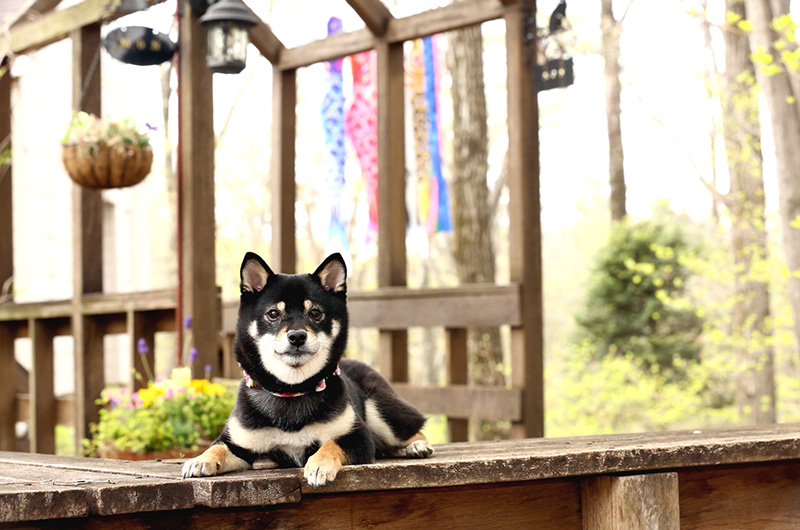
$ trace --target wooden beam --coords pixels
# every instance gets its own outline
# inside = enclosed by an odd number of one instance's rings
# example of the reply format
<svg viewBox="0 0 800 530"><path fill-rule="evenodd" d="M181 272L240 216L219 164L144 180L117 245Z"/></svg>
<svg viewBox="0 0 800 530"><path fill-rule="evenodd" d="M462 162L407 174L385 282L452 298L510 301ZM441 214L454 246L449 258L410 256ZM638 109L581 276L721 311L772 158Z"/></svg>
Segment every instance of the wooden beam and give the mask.
<svg viewBox="0 0 800 530"><path fill-rule="evenodd" d="M539 193L539 174L538 101L532 66L535 62L536 50L535 27L535 0L522 0L517 7L506 12L507 77L509 146L508 151L509 173L509 214L510 280L521 285L521 324L512 327L511 347L512 361L512 384L524 390L523 419L521 424L515 426L511 433L517 437L535 437L544 436L543 317L540 198Z"/></svg>
<svg viewBox="0 0 800 530"><path fill-rule="evenodd" d="M35 20L29 21L20 21L0 37L0 57L5 57L11 54L21 54L28 53L52 43L66 38L73 32L83 27L98 23L107 22L129 13L129 9L121 12L119 0L85 0L80 3L59 11L50 12ZM159 3L164 0L151 1L149 5Z"/></svg>
<svg viewBox="0 0 800 530"><path fill-rule="evenodd" d="M95 402L100 396L104 383L103 340L96 321L82 315L82 298L85 293L103 292L102 231L102 201L100 191L88 189L73 184L73 293L71 318L74 347L76 408L75 415L75 434L77 446L89 434L89 424L98 420L98 410ZM101 117L101 97L100 24L96 23L81 28L72 34L73 65L72 82L73 109L85 111Z"/></svg>
<svg viewBox="0 0 800 530"><path fill-rule="evenodd" d="M12 27L22 22L33 21L50 12L59 4L61 0L27 0L9 19L3 22L6 27Z"/></svg>
<svg viewBox="0 0 800 530"><path fill-rule="evenodd" d="M405 237L407 218L405 200L405 184L404 81L404 59L402 43L394 44L379 42L376 47L377 57L377 125L378 165L378 285L382 287L407 285L407 267ZM403 382L408 381L408 339L406 330L380 330L380 368L383 374L392 381Z"/></svg>
<svg viewBox="0 0 800 530"><path fill-rule="evenodd" d="M680 524L678 474L674 472L625 476L602 476L581 480L581 496L582 526L583 530L679 530Z"/></svg>
<svg viewBox="0 0 800 530"><path fill-rule="evenodd" d="M278 63L281 55L285 47L281 41L275 35L267 24L247 6L245 6L258 21L255 26L250 29L250 41L268 61L274 65Z"/></svg>
<svg viewBox="0 0 800 530"><path fill-rule="evenodd" d="M475 0L475 1L452 4L415 15L391 20L383 39L390 44L401 43L405 41L476 25L504 17L505 9L495 0ZM338 34L300 46L287 49L281 53L279 67L283 69L293 69L366 51L375 47L375 36L368 28L351 32Z"/></svg>
<svg viewBox="0 0 800 530"><path fill-rule="evenodd" d="M297 259L296 248L295 206L296 194L295 164L296 118L296 70L281 70L274 67L273 72L272 153L271 170L272 224L272 250L269 262L275 272L291 274L295 272Z"/></svg>
<svg viewBox="0 0 800 530"><path fill-rule="evenodd" d="M479 418L489 420L507 420L518 421L521 417L521 392L517 390L491 387L478 387L462 385L452 385L445 387L415 386L405 383L393 383L393 386L402 397L414 405L423 412L430 414L443 414L457 418Z"/></svg>
<svg viewBox="0 0 800 530"><path fill-rule="evenodd" d="M206 31L188 2L183 2L184 9L179 22L180 51L179 56L179 83L180 127L179 150L180 161L179 212L181 227L181 321L187 316L192 316L192 339L199 355L193 366L194 377L202 377L205 365L210 365L212 376L219 376L222 372L217 346L217 333L219 322L216 282L215 236L214 157L215 143L213 113L212 74L206 65Z"/></svg>
<svg viewBox="0 0 800 530"><path fill-rule="evenodd" d="M54 350L53 345L54 333L45 320L31 320L29 324L29 333L32 345L32 365L29 374L30 411L29 434L30 452L35 453L55 454L56 445L55 440L56 408L54 386Z"/></svg>
<svg viewBox="0 0 800 530"><path fill-rule="evenodd" d="M13 174L11 160L6 164L0 166L0 301L5 294L12 296L13 290L6 293L2 290L6 286L11 287L10 283L5 283L12 279L14 273L13 262L13 201L12 188ZM12 120L11 105L11 74L6 70L0 78L0 153L11 146L11 124ZM2 62L3 68L7 70L9 66L7 62ZM12 298L5 301L13 301Z"/></svg>
<svg viewBox="0 0 800 530"><path fill-rule="evenodd" d="M0 372L0 451L15 451L15 424L17 420L15 401L17 371L12 368L16 366L14 351L14 333L11 325L0 323L0 364L3 368Z"/></svg>
<svg viewBox="0 0 800 530"><path fill-rule="evenodd" d="M457 385L466 385L468 381L468 345L466 328L446 328L446 360L447 382L448 386ZM467 442L469 435L469 416L459 418L451 416L447 418L450 442ZM469 401L473 404L478 401ZM503 418L507 420L511 418Z"/></svg>
<svg viewBox="0 0 800 530"><path fill-rule="evenodd" d="M382 37L386 32L388 26L393 17L388 8L379 0L347 0L348 3L364 22L367 27L376 37Z"/></svg>

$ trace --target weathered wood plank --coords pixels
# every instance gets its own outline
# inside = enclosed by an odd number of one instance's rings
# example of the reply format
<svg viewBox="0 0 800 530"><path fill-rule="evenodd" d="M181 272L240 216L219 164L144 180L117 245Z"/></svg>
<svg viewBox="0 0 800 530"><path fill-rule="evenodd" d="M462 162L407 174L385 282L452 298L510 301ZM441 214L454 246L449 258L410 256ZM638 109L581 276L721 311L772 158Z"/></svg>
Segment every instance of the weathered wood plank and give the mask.
<svg viewBox="0 0 800 530"><path fill-rule="evenodd" d="M215 239L214 156L215 145L213 111L212 74L206 65L206 29L200 24L198 15L186 1L183 14L180 18L179 29L181 45L179 59L180 142L179 205L181 258L180 263L181 323L187 315L192 317L192 339L199 355L193 366L194 377L202 377L206 365L210 366L213 377L221 375L221 364L217 351L217 331L220 325L216 283Z"/></svg>
<svg viewBox="0 0 800 530"><path fill-rule="evenodd" d="M347 0L347 2L359 16L372 33L377 37L381 37L385 34L390 21L393 18L388 8L379 0Z"/></svg>
<svg viewBox="0 0 800 530"><path fill-rule="evenodd" d="M468 353L467 330L463 328L446 328L446 369L448 386L457 385L466 385L468 381ZM448 417L449 442L464 442L468 440L469 414L464 417ZM470 404L481 402L474 396L467 397ZM518 417L519 410L512 416L502 416L501 419L506 420ZM521 402L517 394L516 398L517 406Z"/></svg>
<svg viewBox="0 0 800 530"><path fill-rule="evenodd" d="M83 27L98 23L108 22L129 13L129 11L120 11L115 7L119 4L118 0L86 0L62 10L49 12L34 20L26 21L21 20L0 37L0 57L5 57L12 53L17 54L29 53L47 45L63 39ZM165 0L149 0L148 5L154 5ZM42 4L53 4L49 0L45 0Z"/></svg>
<svg viewBox="0 0 800 530"><path fill-rule="evenodd" d="M34 453L43 453L54 454L56 449L55 438L56 413L54 383L54 349L53 345L54 333L45 320L32 320L29 324L30 336L32 344L32 365L29 374L30 409L29 432L30 451Z"/></svg>
<svg viewBox="0 0 800 530"><path fill-rule="evenodd" d="M509 182L509 263L511 280L521 285L521 324L511 328L512 381L514 386L525 390L522 421L514 427L512 434L517 437L544 436L543 349L544 349L540 204L539 189L539 167L538 104L532 66L536 58L535 19L535 0L520 0L518 7L506 11L507 80L509 145L508 152Z"/></svg>
<svg viewBox="0 0 800 530"><path fill-rule="evenodd" d="M412 16L390 20L383 40L393 44L476 25L503 17L505 11L496 0L476 0L472 2L455 3ZM288 49L282 52L279 64L280 69L293 69L358 53L375 48L376 42L374 34L368 28L351 32L333 35L325 39Z"/></svg>
<svg viewBox="0 0 800 530"><path fill-rule="evenodd" d="M297 92L296 85L296 70L281 70L274 67L273 72L272 156L271 167L272 226L272 254L268 259L274 272L293 274L296 270L296 238L295 215L296 183L295 177L296 105Z"/></svg>
<svg viewBox="0 0 800 530"><path fill-rule="evenodd" d="M478 418L490 420L508 420L517 421L521 416L521 392L517 389L509 389L489 387L475 387L462 384L453 384L446 387L428 387L414 386L403 383L393 383L394 387L402 397L424 412L430 414L444 414L457 418Z"/></svg>
<svg viewBox="0 0 800 530"><path fill-rule="evenodd" d="M267 506L277 504L297 503L301 500L300 478L299 473L295 471L274 470L269 472L252 472L247 481L247 488L242 488L242 475L230 475L190 481L194 488L194 495L196 504L212 508L255 506Z"/></svg>
<svg viewBox="0 0 800 530"><path fill-rule="evenodd" d="M377 58L376 77L377 81L378 207L378 283L380 287L407 285L407 265L405 241L407 218L405 201L396 199L405 196L405 187L404 78L404 64L403 45L381 42L376 46ZM408 339L406 330L387 331L381 329L379 341L380 370L391 381L408 382Z"/></svg>
<svg viewBox="0 0 800 530"><path fill-rule="evenodd" d="M746 465L717 469L711 468L683 471L679 476L680 502L680 527L687 530L725 530L735 528L784 530L797 529L800 518L800 467L796 461L791 463L778 463L762 465Z"/></svg>
<svg viewBox="0 0 800 530"><path fill-rule="evenodd" d="M75 434L76 444L89 433L89 423L98 421L96 401L100 396L104 383L103 341L98 321L83 315L81 301L84 294L103 291L102 229L102 201L100 191L73 185L73 291L71 323L74 342L75 384ZM101 116L101 72L100 49L101 45L100 24L91 24L72 33L73 70L72 77L72 108Z"/></svg>
<svg viewBox="0 0 800 530"><path fill-rule="evenodd" d="M582 530L678 530L680 526L678 483L678 473L672 472L641 475L592 477L581 481Z"/></svg>
<svg viewBox="0 0 800 530"><path fill-rule="evenodd" d="M10 451L15 449L15 423L17 418L15 402L15 395L17 370L11 368L16 366L14 351L14 331L10 325L0 323L0 366L4 367L0 372L0 451Z"/></svg>

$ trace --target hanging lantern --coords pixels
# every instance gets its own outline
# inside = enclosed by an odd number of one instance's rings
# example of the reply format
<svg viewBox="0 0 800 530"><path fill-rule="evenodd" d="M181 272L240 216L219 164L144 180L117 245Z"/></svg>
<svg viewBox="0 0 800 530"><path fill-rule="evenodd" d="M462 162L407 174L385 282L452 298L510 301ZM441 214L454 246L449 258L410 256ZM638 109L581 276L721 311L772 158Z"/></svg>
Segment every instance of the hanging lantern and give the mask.
<svg viewBox="0 0 800 530"><path fill-rule="evenodd" d="M207 65L214 73L240 73L245 67L250 28L259 21L246 7L240 0L219 0L211 5L199 20L207 29Z"/></svg>

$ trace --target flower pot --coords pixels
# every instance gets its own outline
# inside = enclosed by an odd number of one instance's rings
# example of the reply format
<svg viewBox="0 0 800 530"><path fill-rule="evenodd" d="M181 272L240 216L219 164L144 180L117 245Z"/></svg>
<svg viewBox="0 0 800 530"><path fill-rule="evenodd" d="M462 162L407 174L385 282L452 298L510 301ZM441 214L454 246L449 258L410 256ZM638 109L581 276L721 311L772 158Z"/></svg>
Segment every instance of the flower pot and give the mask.
<svg viewBox="0 0 800 530"><path fill-rule="evenodd" d="M62 152L62 160L69 176L76 184L86 187L100 189L119 188L131 186L140 183L150 171L153 158L152 149L147 147L116 145L110 146L101 141L95 144L64 144Z"/></svg>

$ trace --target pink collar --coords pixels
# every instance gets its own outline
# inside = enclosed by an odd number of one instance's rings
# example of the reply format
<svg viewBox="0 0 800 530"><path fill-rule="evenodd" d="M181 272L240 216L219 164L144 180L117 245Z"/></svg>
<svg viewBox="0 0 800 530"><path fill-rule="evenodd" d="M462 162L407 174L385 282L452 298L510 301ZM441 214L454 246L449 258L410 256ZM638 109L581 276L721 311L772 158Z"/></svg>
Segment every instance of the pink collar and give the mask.
<svg viewBox="0 0 800 530"><path fill-rule="evenodd" d="M265 391L277 397L290 398L303 396L311 393L312 392L281 393L273 392L264 388ZM243 368L242 370L246 386L250 388L257 388L257 384L247 372ZM327 385L326 383L327 377L316 383L315 392L320 392L326 389ZM341 372L339 366L337 365L336 369L330 377L335 376L339 376Z"/></svg>

